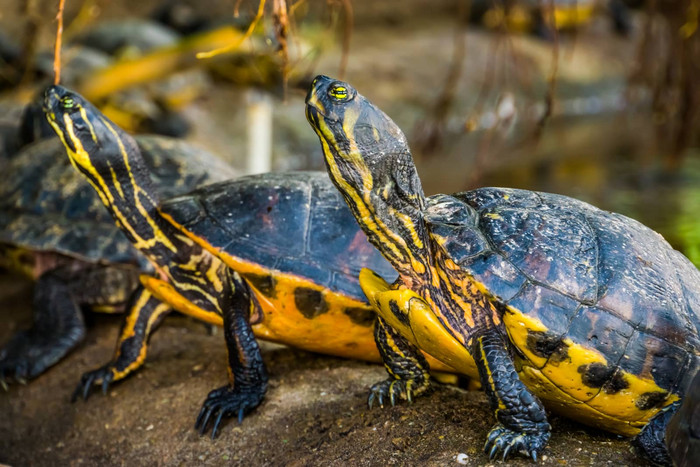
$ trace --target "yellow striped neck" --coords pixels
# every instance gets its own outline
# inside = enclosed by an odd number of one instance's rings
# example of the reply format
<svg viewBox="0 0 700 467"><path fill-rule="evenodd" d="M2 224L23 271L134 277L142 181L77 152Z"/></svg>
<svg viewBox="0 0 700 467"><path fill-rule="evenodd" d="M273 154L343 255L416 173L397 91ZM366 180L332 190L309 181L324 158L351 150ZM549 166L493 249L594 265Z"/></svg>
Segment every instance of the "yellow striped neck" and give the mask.
<svg viewBox="0 0 700 467"><path fill-rule="evenodd" d="M176 230L162 218L158 210L159 200L152 186L150 176L139 149L134 139L101 115L89 119L85 113L85 109L80 109L78 116L84 123L80 130L76 129L76 117L64 113L62 123L49 120L64 144L71 162L86 178L96 191L101 200L111 213L117 224L136 247L158 266L162 266L178 249L173 238Z"/></svg>

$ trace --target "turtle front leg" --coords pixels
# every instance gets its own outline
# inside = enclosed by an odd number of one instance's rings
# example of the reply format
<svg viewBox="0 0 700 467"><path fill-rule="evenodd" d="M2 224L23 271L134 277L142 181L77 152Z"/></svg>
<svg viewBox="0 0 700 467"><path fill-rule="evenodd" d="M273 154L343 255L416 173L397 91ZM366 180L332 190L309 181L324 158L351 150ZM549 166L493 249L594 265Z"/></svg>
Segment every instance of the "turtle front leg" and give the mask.
<svg viewBox="0 0 700 467"><path fill-rule="evenodd" d="M171 312L172 308L167 304L154 297L151 292L140 285L133 293L128 304L128 313L124 321L117 345L115 354L110 362L95 370L84 373L70 400L74 402L80 397L87 399L93 386L97 385L101 387L103 394L107 392L109 385L114 382L120 381L142 366L146 359L148 342L152 334L160 324L165 316Z"/></svg>
<svg viewBox="0 0 700 467"><path fill-rule="evenodd" d="M425 358L419 350L385 322L382 318L378 317L375 326L375 340L386 369L390 376L387 380L375 384L371 387L368 399L368 404L371 409L375 399L382 408L387 397L391 404L395 405L397 397L411 402L413 398L426 392L430 386L429 366Z"/></svg>
<svg viewBox="0 0 700 467"><path fill-rule="evenodd" d="M492 327L469 340L470 349L478 368L482 384L498 422L489 434L484 449L491 459L501 453L504 461L511 452L522 452L536 460L550 438L551 427L547 420L544 408L539 399L522 383L516 371L509 351L506 337L496 327Z"/></svg>
<svg viewBox="0 0 700 467"><path fill-rule="evenodd" d="M268 378L258 343L255 339L250 322L250 317L259 313L259 305L252 291L236 272L227 269L229 291L222 292L222 302L224 333L228 350L228 366L230 383L210 392L203 404L194 427L203 435L208 429L210 421L213 421L211 438L215 438L223 417L236 416L240 423L245 415L259 405L263 400L267 387Z"/></svg>
<svg viewBox="0 0 700 467"><path fill-rule="evenodd" d="M667 428L669 424L681 405L681 401L676 401L659 412L645 425L641 431L632 441L633 448L641 455L649 459L656 465L668 466L673 465L666 443L666 437L668 433Z"/></svg>
<svg viewBox="0 0 700 467"><path fill-rule="evenodd" d="M40 375L63 357L83 340L85 333L85 327L78 300L71 288L69 275L64 271L59 269L48 272L39 278L34 288L33 313L33 325L30 329L18 332L0 351L0 386L6 388L8 379L23 383Z"/></svg>

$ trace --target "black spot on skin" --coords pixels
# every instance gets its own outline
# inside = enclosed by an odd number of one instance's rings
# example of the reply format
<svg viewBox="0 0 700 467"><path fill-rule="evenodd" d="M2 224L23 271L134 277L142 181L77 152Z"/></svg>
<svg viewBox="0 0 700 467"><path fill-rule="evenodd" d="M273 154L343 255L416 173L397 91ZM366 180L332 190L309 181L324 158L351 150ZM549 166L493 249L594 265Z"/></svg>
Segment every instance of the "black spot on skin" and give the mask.
<svg viewBox="0 0 700 467"><path fill-rule="evenodd" d="M367 327L371 327L374 323L376 318L376 314L372 309L359 307L349 307L344 309L344 313L349 317L352 322L361 326Z"/></svg>
<svg viewBox="0 0 700 467"><path fill-rule="evenodd" d="M294 291L295 303L297 308L306 318L311 319L328 311L328 304L320 291L304 287L299 287Z"/></svg>
<svg viewBox="0 0 700 467"><path fill-rule="evenodd" d="M582 374L582 383L588 387L595 388L602 388L611 378L615 370L615 367L610 367L597 362L586 365L579 365L578 372Z"/></svg>
<svg viewBox="0 0 700 467"><path fill-rule="evenodd" d="M550 361L557 363L566 360L568 357L568 347L559 337L547 332L535 331L528 330L528 334L526 342L527 348L535 355L542 358L550 359Z"/></svg>
<svg viewBox="0 0 700 467"><path fill-rule="evenodd" d="M606 383L605 384L602 389L607 394L615 394L629 387L629 382L625 378L623 372L618 369L613 375L611 380Z"/></svg>
<svg viewBox="0 0 700 467"><path fill-rule="evenodd" d="M636 407L641 410L648 410L657 407L661 407L667 398L668 396L668 392L660 392L649 392L641 394L639 398L635 402Z"/></svg>
<svg viewBox="0 0 700 467"><path fill-rule="evenodd" d="M256 289L265 295L269 297L276 298L276 280L272 275L268 274L246 274L245 277Z"/></svg>
<svg viewBox="0 0 700 467"><path fill-rule="evenodd" d="M403 313L395 300L391 300L390 299L389 304L391 311L399 320L401 322L407 326L410 326L410 322L407 315Z"/></svg>

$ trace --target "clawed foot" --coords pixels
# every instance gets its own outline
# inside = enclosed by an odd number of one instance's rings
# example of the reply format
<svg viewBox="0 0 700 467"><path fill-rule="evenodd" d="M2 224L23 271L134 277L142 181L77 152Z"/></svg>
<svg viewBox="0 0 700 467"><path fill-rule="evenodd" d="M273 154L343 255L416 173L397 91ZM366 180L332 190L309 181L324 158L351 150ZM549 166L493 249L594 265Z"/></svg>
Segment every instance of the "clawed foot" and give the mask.
<svg viewBox="0 0 700 467"><path fill-rule="evenodd" d="M224 417L237 416L239 423L243 420L244 416L260 404L264 396L265 389L246 388L242 389L232 387L227 385L210 392L201 409L195 424L195 429L199 430L199 434L204 434L208 429L210 420L214 420L211 437L213 440L216 436L221 422Z"/></svg>
<svg viewBox="0 0 700 467"><path fill-rule="evenodd" d="M414 397L421 394L427 390L428 384L418 385L412 380L404 381L406 380L389 378L389 379L375 384L371 387L368 399L368 406L371 409L376 399L380 407L384 407L384 402L387 398L394 407L397 399L406 400L411 403Z"/></svg>
<svg viewBox="0 0 700 467"><path fill-rule="evenodd" d="M546 431L542 433L526 433L516 432L509 429L498 423L489 434L483 451L488 454L491 460L502 452L502 459L506 460L509 455L513 453L522 453L536 461L539 454L547 443L551 434Z"/></svg>
<svg viewBox="0 0 700 467"><path fill-rule="evenodd" d="M83 400L87 400L91 392L93 385L101 385L102 393L106 395L109 386L114 380L116 372L111 362L110 363L95 370L83 374L80 382L73 393L71 398L71 402L75 402L81 396Z"/></svg>
<svg viewBox="0 0 700 467"><path fill-rule="evenodd" d="M35 337L31 331L23 331L16 334L5 347L0 350L0 385L7 391L10 380L23 384L41 374L49 367L55 363L69 351L73 345L60 339L47 340Z"/></svg>
<svg viewBox="0 0 700 467"><path fill-rule="evenodd" d="M0 352L0 385L4 390L8 390L8 382L15 381L25 385L29 378L30 370L30 363L28 359L17 356L9 356L4 350Z"/></svg>

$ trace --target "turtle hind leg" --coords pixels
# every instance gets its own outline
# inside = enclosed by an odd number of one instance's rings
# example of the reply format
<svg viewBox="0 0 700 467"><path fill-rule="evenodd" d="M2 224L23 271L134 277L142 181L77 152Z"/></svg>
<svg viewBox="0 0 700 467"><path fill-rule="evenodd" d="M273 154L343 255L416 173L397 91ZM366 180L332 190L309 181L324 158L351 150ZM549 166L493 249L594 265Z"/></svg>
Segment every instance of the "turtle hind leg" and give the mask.
<svg viewBox="0 0 700 467"><path fill-rule="evenodd" d="M222 293L221 309L223 310L224 333L228 351L228 364L230 383L210 392L203 404L194 427L202 434L208 430L211 422L212 433L210 437L215 438L223 418L233 416L241 422L244 416L260 404L266 392L268 379L261 353L250 324L250 316L260 314L259 305L252 292L237 273L227 269L228 283L229 290Z"/></svg>
<svg viewBox="0 0 700 467"><path fill-rule="evenodd" d="M375 399L382 408L386 399L393 405L395 405L397 397L404 400L412 401L413 397L423 394L430 388L429 366L425 358L416 348L385 322L382 318L378 317L375 327L375 341L390 377L386 380L375 384L371 387L368 399L368 404L371 409Z"/></svg>
<svg viewBox="0 0 700 467"><path fill-rule="evenodd" d="M488 435L484 450L491 459L500 454L504 460L512 453L522 452L536 460L550 438L551 427L547 421L544 407L537 397L532 394L519 378L512 361L505 337L495 328L491 328L479 336L472 337L471 350L478 367L482 384L498 422Z"/></svg>
<svg viewBox="0 0 700 467"><path fill-rule="evenodd" d="M30 329L18 332L0 351L0 385L5 386L10 379L20 382L35 378L57 362L82 341L85 335L85 325L80 307L63 270L57 269L46 273L39 278L34 289L33 312L33 325Z"/></svg>
<svg viewBox="0 0 700 467"><path fill-rule="evenodd" d="M674 414L680 406L680 401L676 401L658 413L644 426L642 430L632 441L632 445L635 451L640 455L649 459L656 464L667 466L673 465L665 443L666 428Z"/></svg>

